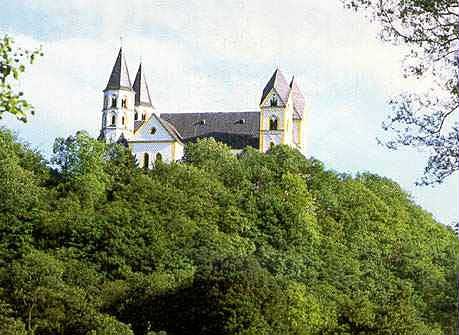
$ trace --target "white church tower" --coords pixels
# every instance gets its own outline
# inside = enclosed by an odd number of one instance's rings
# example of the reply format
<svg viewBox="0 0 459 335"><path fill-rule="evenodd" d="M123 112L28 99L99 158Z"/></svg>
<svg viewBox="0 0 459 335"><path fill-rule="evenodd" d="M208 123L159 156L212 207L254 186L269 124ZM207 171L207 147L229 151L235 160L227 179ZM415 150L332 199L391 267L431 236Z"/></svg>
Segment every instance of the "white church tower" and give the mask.
<svg viewBox="0 0 459 335"><path fill-rule="evenodd" d="M115 142L119 140L121 136L127 139L131 138L134 132L135 100L135 93L132 87L128 70L122 48L120 48L119 52L106 87L104 91L104 98L102 114L102 118L101 137L108 142Z"/></svg>
<svg viewBox="0 0 459 335"><path fill-rule="evenodd" d="M300 90L294 77L289 84L280 70L276 69L263 91L260 103L260 152L267 152L272 146L282 144L296 148L304 154L306 153L306 142L305 138L307 121L306 116L305 100L303 95Z"/></svg>
<svg viewBox="0 0 459 335"><path fill-rule="evenodd" d="M271 78L268 82L264 89L260 103L260 151L265 152L275 145L291 143L290 129L292 116L290 107L288 109L290 88L288 83L279 69L276 69Z"/></svg>

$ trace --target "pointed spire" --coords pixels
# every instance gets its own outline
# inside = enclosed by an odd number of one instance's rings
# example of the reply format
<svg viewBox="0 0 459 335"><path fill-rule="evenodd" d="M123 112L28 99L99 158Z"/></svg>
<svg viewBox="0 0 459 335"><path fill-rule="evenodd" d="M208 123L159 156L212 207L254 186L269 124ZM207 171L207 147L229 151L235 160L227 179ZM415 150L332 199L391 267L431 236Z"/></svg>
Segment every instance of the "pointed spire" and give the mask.
<svg viewBox="0 0 459 335"><path fill-rule="evenodd" d="M108 82L105 90L116 90L121 89L132 90L131 83L127 66L125 58L123 54L122 48L120 48L117 58L114 65Z"/></svg>
<svg viewBox="0 0 459 335"><path fill-rule="evenodd" d="M272 76L268 82L263 90L262 98L261 99L260 104L263 102L266 97L271 91L274 88L284 104L287 102L288 96L290 89L289 85L279 68L276 68L276 69Z"/></svg>
<svg viewBox="0 0 459 335"><path fill-rule="evenodd" d="M142 63L140 63L135 79L134 83L133 88L135 92L135 106L142 105L153 107L152 105L148 87L144 74L142 70Z"/></svg>
<svg viewBox="0 0 459 335"><path fill-rule="evenodd" d="M293 104L294 109L297 113L300 120L303 116L303 114L305 106L305 99L296 81L294 76L293 76L289 86L290 86L291 90L291 93Z"/></svg>

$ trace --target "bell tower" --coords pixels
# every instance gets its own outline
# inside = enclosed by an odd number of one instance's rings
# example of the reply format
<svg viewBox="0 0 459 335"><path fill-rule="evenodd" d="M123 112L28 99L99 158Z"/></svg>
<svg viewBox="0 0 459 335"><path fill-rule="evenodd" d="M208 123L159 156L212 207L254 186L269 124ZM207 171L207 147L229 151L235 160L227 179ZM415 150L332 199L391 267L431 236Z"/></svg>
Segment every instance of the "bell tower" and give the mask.
<svg viewBox="0 0 459 335"><path fill-rule="evenodd" d="M101 137L108 142L117 142L123 134L124 139L129 139L134 134L134 115L135 93L132 87L128 70L122 48L120 49L104 92L104 96L102 114Z"/></svg>
<svg viewBox="0 0 459 335"><path fill-rule="evenodd" d="M282 144L290 144L292 140L291 132L292 124L292 115L290 97L290 87L284 76L280 70L276 69L272 76L266 85L263 91L260 103L260 151L265 152L269 150L272 146Z"/></svg>

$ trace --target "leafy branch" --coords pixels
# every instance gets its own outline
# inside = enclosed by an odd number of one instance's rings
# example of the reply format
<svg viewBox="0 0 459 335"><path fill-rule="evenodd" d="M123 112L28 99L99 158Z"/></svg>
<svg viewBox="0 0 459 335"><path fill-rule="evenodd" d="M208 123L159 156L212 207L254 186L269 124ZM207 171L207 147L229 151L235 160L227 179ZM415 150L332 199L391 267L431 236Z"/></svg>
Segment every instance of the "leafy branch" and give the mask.
<svg viewBox="0 0 459 335"><path fill-rule="evenodd" d="M14 40L6 34L4 37L0 39L0 120L4 113L9 113L14 115L23 122L27 122L27 113L34 114L33 107L23 98L24 94L23 92L17 89L16 84L22 74L25 70L27 64L33 64L37 57L43 55L41 47L34 50L29 50L14 46Z"/></svg>

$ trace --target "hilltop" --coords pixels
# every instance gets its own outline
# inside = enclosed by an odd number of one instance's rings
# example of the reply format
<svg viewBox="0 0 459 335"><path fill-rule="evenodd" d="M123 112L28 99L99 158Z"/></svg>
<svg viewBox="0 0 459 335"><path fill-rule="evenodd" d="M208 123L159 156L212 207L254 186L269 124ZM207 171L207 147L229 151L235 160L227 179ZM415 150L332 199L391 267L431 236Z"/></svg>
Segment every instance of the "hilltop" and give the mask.
<svg viewBox="0 0 459 335"><path fill-rule="evenodd" d="M304 158L298 151L283 145L274 147L265 154L248 147L235 157L229 147L210 139L187 144L182 161L168 164L158 161L150 171L137 167L130 153L123 146L101 143L81 131L68 139L56 139L52 161L47 163L40 154L18 142L8 131L0 131L0 334L114 334L165 334L169 335L202 334L446 334L451 324L451 310L456 308L457 239L452 231L438 223L393 181L368 173L352 176L335 173L316 160Z"/></svg>

